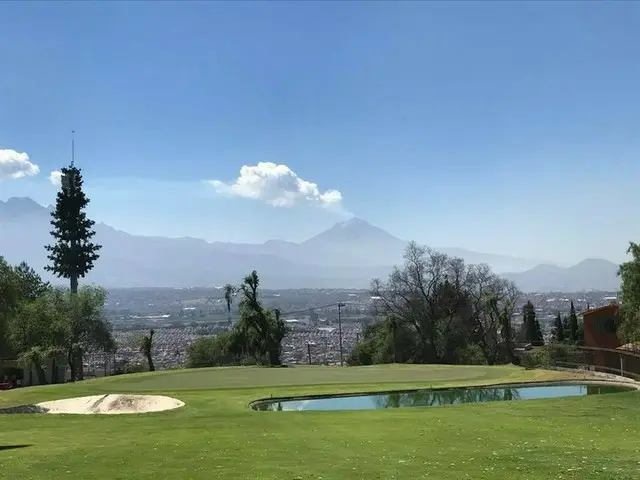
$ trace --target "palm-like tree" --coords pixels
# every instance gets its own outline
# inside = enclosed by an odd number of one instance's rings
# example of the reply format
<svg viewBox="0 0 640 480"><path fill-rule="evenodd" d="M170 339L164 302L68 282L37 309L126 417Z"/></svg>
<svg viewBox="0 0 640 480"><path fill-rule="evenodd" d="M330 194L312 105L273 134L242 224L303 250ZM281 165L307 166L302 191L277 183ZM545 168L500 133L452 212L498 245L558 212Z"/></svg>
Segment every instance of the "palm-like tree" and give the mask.
<svg viewBox="0 0 640 480"><path fill-rule="evenodd" d="M33 370L35 369L38 379L38 385L45 385L47 382L43 366L46 356L43 348L39 346L33 346L20 354L18 360L19 364L29 369L29 384L33 386Z"/></svg>
<svg viewBox="0 0 640 480"><path fill-rule="evenodd" d="M224 285L224 297L226 301L228 313L228 322L231 326L231 306L233 302L233 299L237 291L236 287L230 284Z"/></svg>
<svg viewBox="0 0 640 480"><path fill-rule="evenodd" d="M58 364L60 363L64 364L65 349L59 346L48 346L44 351L44 357L51 362L51 383L54 384L60 381L58 374L59 369Z"/></svg>
<svg viewBox="0 0 640 480"><path fill-rule="evenodd" d="M155 369L152 358L153 338L155 331L151 329L148 336L147 334L141 338L139 348L141 353L146 357L149 367L149 371L155 371Z"/></svg>

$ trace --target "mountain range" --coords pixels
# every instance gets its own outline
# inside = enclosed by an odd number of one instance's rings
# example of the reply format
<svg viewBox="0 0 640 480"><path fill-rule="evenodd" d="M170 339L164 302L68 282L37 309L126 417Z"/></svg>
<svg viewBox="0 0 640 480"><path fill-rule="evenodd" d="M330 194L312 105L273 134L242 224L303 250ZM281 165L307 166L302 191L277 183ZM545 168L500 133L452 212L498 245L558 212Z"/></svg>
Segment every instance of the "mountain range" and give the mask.
<svg viewBox="0 0 640 480"><path fill-rule="evenodd" d="M217 285L236 282L253 269L258 271L266 288L367 288L372 278L387 276L394 265L400 264L407 242L361 219L353 218L336 225L301 243L275 240L254 244L211 242L194 238L174 238L132 235L101 223L97 223L95 241L103 246L100 259L85 280L109 287L180 287ZM617 290L620 284L617 274L618 265L603 259L588 259L568 268L537 260L477 252L456 248L435 248L444 253L462 258L468 263L487 263L496 272L514 281L523 291L548 291ZM44 245L50 243L50 208L43 207L29 198L11 198L5 202L0 201L0 254L12 263L26 261L47 279L52 280L43 270L46 260Z"/></svg>

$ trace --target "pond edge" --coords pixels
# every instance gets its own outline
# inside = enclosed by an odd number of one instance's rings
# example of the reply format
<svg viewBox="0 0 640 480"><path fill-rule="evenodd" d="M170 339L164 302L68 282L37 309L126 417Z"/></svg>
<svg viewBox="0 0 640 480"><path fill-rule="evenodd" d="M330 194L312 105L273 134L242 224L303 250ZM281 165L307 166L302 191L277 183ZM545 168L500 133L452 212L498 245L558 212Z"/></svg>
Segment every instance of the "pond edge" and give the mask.
<svg viewBox="0 0 640 480"><path fill-rule="evenodd" d="M525 382L488 384L481 385L425 387L406 389L380 390L359 392L327 393L294 396L274 397L266 397L257 399L250 402L247 406L254 411L258 411L256 405L267 402L300 401L333 398L355 397L403 393L413 393L423 391L471 390L495 388L522 388L538 386L588 385L591 386L617 386L628 389L630 391L640 391L640 382L602 379L591 379L587 380L579 379L569 379L565 380L546 380Z"/></svg>

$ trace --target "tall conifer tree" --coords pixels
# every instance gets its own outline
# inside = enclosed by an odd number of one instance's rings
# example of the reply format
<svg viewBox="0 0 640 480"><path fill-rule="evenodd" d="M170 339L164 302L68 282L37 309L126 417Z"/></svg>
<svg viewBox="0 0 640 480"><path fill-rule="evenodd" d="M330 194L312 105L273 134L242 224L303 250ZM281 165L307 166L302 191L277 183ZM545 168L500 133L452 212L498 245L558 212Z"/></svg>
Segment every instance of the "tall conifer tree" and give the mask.
<svg viewBox="0 0 640 480"><path fill-rule="evenodd" d="M51 213L53 229L51 233L55 243L44 247L49 252L48 257L51 263L44 268L59 277L69 279L71 293L77 293L78 287L78 279L84 277L93 267L95 262L99 257L101 246L92 242L95 232L93 228L95 222L87 217L85 209L90 200L83 191L83 179L80 171L72 161L69 166L61 169L61 188L57 195L55 210Z"/></svg>

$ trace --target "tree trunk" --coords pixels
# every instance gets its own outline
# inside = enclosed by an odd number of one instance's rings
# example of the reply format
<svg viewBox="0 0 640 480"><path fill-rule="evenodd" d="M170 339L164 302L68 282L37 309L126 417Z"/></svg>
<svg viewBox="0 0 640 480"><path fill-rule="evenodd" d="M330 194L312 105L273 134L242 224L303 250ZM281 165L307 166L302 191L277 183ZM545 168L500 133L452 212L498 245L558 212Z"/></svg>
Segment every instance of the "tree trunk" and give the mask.
<svg viewBox="0 0 640 480"><path fill-rule="evenodd" d="M76 377L76 365L75 356L72 350L70 351L69 351L67 356L67 360L70 370L70 380L75 383Z"/></svg>
<svg viewBox="0 0 640 480"><path fill-rule="evenodd" d="M393 357L392 359L392 363L397 363L397 344L396 325L395 320L392 326L392 353Z"/></svg>
<svg viewBox="0 0 640 480"><path fill-rule="evenodd" d="M280 359L279 344L277 348L273 347L269 349L269 362L271 366L276 366L281 364Z"/></svg>
<svg viewBox="0 0 640 480"><path fill-rule="evenodd" d="M153 372L155 369L151 354L149 353L147 354L147 358L149 369L149 371Z"/></svg>
<svg viewBox="0 0 640 480"><path fill-rule="evenodd" d="M51 360L51 383L54 384L58 383L58 370L56 360L57 359L53 358Z"/></svg>
<svg viewBox="0 0 640 480"><path fill-rule="evenodd" d="M84 371L83 364L83 354L82 350L80 350L76 353L77 369L77 379L81 381L83 378Z"/></svg>
<svg viewBox="0 0 640 480"><path fill-rule="evenodd" d="M78 291L78 276L76 275L72 275L70 278L70 290L72 294L76 294Z"/></svg>
<svg viewBox="0 0 640 480"><path fill-rule="evenodd" d="M43 368L41 367L43 366L38 363L34 363L33 365L35 368L38 379L38 384L41 385L45 385L47 384L46 375Z"/></svg>

